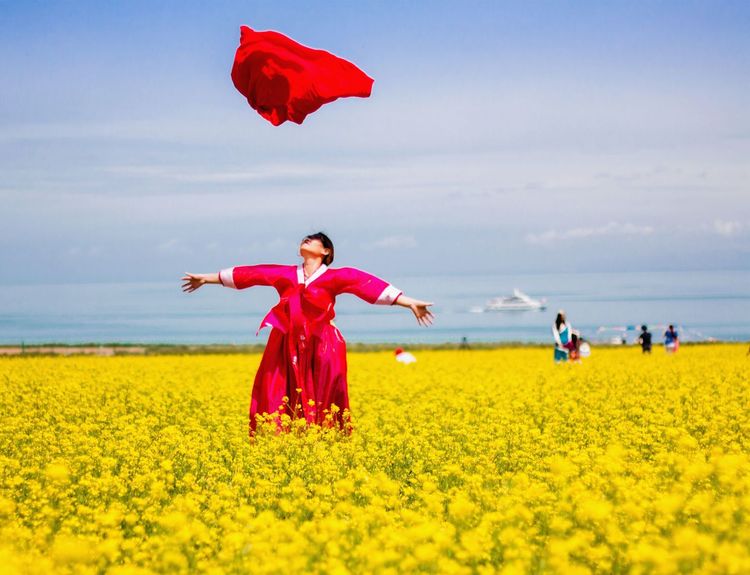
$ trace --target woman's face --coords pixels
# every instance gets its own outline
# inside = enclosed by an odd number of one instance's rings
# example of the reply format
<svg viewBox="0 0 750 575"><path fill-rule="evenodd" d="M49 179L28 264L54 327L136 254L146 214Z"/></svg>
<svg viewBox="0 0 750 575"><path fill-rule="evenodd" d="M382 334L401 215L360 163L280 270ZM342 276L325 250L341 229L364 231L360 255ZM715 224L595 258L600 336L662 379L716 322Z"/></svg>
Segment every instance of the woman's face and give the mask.
<svg viewBox="0 0 750 575"><path fill-rule="evenodd" d="M299 255L303 257L317 257L324 258L329 252L329 250L325 248L319 239L314 239L306 238L300 243Z"/></svg>

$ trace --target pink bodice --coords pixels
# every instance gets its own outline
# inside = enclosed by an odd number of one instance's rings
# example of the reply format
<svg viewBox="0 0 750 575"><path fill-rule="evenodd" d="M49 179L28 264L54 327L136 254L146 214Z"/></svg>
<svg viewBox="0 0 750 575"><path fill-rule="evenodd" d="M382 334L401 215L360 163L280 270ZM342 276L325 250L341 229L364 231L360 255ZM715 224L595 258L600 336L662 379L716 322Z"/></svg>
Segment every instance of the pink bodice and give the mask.
<svg viewBox="0 0 750 575"><path fill-rule="evenodd" d="M279 302L266 314L257 331L266 326L276 328L282 332L304 337L318 334L335 316L334 306L336 296L342 293L351 293L372 304L392 305L402 292L378 277L354 268L329 268L323 265L306 281L299 266L262 264L250 266L239 266L222 270L219 275L222 284L236 289L243 289L258 285L273 286L279 294Z"/></svg>

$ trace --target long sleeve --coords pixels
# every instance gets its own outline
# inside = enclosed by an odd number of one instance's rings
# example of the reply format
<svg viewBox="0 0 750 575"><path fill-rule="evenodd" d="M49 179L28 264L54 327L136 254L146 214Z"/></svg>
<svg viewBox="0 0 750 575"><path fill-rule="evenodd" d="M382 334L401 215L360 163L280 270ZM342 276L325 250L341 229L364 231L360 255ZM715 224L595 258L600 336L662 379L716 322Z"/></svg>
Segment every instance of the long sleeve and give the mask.
<svg viewBox="0 0 750 575"><path fill-rule="evenodd" d="M553 336L556 344L558 347L562 347L562 345L559 332L556 325L554 324L553 323L552 330Z"/></svg>
<svg viewBox="0 0 750 575"><path fill-rule="evenodd" d="M243 289L255 286L272 286L279 280L283 278L288 266L273 264L259 264L261 265L240 266L225 268L219 272L219 280L223 286L236 289Z"/></svg>
<svg viewBox="0 0 750 575"><path fill-rule="evenodd" d="M393 305L403 292L391 284L371 274L355 268L340 268L337 272L336 291L339 293L349 293L358 297L371 304L384 305Z"/></svg>

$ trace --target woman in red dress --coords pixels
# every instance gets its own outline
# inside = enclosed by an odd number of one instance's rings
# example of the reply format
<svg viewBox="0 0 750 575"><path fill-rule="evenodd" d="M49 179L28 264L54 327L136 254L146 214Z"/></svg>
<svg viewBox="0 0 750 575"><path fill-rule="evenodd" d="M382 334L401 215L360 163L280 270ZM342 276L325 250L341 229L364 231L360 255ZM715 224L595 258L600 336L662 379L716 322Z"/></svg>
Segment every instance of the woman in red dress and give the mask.
<svg viewBox="0 0 750 575"><path fill-rule="evenodd" d="M250 408L249 432L251 436L255 433L259 415L274 414L277 425L281 426L281 415L285 413L294 418L303 417L310 423L325 425L333 423L344 429L347 423L349 406L345 341L333 322L335 297L344 293L353 294L372 304L404 306L411 310L420 325L430 325L432 321L431 303L409 298L392 285L377 277L355 268L328 268L334 257L334 248L330 239L323 232L304 237L298 252L304 261L300 266L268 264L232 267L210 274L186 274L183 278L183 292L193 292L205 284L218 284L238 290L256 286L274 286L281 299L263 319L259 328L270 327L271 331L253 386Z"/></svg>

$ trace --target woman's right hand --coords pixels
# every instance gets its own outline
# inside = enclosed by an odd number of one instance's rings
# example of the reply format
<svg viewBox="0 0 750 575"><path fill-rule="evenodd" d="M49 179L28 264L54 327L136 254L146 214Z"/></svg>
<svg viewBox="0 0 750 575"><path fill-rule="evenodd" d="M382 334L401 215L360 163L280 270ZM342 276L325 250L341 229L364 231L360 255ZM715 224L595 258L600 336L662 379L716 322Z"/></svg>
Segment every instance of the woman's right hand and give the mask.
<svg viewBox="0 0 750 575"><path fill-rule="evenodd" d="M193 274L186 272L186 275L181 278L183 282L182 287L182 291L188 293L195 291L208 282L203 274Z"/></svg>

